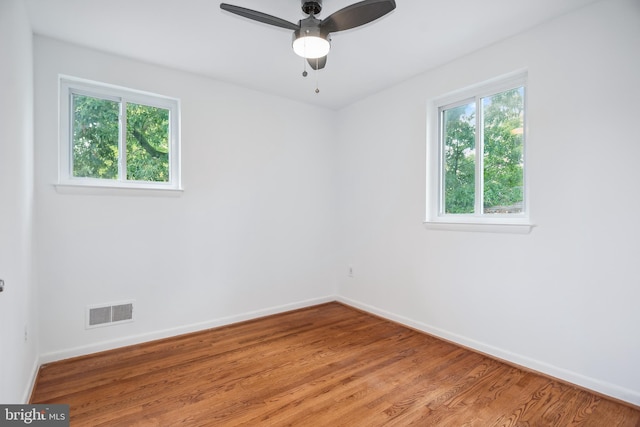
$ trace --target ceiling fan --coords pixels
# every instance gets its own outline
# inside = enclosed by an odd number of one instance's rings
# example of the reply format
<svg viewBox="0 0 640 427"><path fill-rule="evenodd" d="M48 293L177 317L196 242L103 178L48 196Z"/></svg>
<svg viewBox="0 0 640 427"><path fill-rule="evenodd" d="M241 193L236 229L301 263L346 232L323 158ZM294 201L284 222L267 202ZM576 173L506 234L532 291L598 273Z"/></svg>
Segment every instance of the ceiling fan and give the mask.
<svg viewBox="0 0 640 427"><path fill-rule="evenodd" d="M221 9L263 23L287 29L293 30L293 49L296 54L305 58L314 71L325 67L330 47L330 33L347 30L364 25L380 18L396 8L395 0L364 0L341 9L321 20L315 17L322 11L322 0L309 1L301 0L303 12L309 16L295 24L283 19L253 10L224 3L220 4Z"/></svg>

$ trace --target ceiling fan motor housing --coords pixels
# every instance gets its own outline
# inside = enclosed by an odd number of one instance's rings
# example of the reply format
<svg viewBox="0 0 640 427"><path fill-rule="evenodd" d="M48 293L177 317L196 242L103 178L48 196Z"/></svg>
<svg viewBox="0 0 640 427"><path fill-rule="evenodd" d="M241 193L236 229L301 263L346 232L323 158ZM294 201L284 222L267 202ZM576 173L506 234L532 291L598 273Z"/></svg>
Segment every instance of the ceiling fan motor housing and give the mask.
<svg viewBox="0 0 640 427"><path fill-rule="evenodd" d="M300 21L300 28L294 31L293 38L295 39L300 37L311 36L319 37L329 39L328 33L322 31L320 25L321 21L316 18L309 17L305 19Z"/></svg>
<svg viewBox="0 0 640 427"><path fill-rule="evenodd" d="M305 0L301 0L302 4L302 10L305 14L310 15L315 15L319 14L322 9L322 0L310 1Z"/></svg>

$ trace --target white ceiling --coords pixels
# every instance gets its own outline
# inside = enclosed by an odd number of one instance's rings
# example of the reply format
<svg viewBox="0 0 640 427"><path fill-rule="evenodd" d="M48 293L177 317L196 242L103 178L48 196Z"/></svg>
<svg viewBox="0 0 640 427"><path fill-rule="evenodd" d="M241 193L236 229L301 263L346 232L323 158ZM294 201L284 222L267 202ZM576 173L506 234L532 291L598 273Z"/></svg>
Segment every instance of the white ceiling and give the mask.
<svg viewBox="0 0 640 427"><path fill-rule="evenodd" d="M293 53L291 46L291 31L248 20L223 11L219 8L220 0L25 0L34 33L157 64L196 73L250 88L321 106L337 109L401 81L595 1L594 0L396 0L396 10L379 20L365 26L332 35L332 47L326 68L316 73L310 69L307 78L302 77L304 61ZM256 10L294 22L305 17L300 9L300 0L224 0L228 3ZM324 0L321 19L357 0ZM315 94L316 80L320 90L320 94Z"/></svg>

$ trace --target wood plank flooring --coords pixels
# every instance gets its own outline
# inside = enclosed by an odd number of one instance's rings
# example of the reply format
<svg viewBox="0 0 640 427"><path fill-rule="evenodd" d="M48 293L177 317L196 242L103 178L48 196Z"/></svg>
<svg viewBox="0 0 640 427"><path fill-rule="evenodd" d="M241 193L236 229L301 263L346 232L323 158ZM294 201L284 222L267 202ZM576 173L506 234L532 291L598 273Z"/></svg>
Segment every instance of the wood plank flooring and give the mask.
<svg viewBox="0 0 640 427"><path fill-rule="evenodd" d="M640 410L595 395L567 384L522 370L424 334L337 303L330 303L252 321L45 365L40 369L31 403L65 403L70 405L71 426L386 426L640 426Z"/></svg>

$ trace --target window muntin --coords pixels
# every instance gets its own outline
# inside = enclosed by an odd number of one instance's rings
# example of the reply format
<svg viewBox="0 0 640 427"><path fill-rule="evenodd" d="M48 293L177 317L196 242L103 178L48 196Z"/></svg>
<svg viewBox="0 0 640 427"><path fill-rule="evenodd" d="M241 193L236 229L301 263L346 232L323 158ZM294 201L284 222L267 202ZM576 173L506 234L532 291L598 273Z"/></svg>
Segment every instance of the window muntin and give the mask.
<svg viewBox="0 0 640 427"><path fill-rule="evenodd" d="M129 188L180 189L179 152L179 101L171 98L98 83L61 77L61 139L59 184L67 185Z"/></svg>
<svg viewBox="0 0 640 427"><path fill-rule="evenodd" d="M429 107L430 112L428 146L428 172L427 223L468 224L528 224L528 211L525 161L526 73L519 73L459 91L430 102Z"/></svg>

